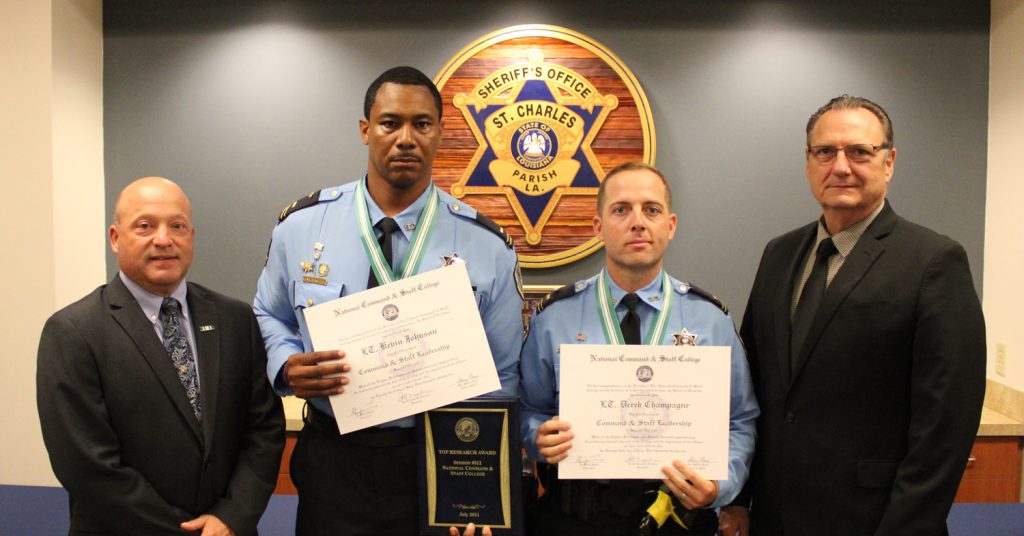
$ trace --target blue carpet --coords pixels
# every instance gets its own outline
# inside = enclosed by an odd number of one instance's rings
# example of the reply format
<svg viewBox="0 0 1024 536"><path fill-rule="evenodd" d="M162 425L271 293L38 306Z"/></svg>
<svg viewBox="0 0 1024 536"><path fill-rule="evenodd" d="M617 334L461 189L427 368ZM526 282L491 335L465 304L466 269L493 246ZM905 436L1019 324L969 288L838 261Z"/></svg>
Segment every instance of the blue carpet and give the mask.
<svg viewBox="0 0 1024 536"><path fill-rule="evenodd" d="M67 534L69 526L69 510L67 494L63 488L26 486L0 485L0 536L46 536ZM260 521L258 527L261 536L291 536L294 531L294 522L297 503L297 496L275 495L271 499L267 509Z"/></svg>
<svg viewBox="0 0 1024 536"><path fill-rule="evenodd" d="M273 495L266 510L261 518L258 528L261 536L291 536L294 532L297 503L297 496L291 495Z"/></svg>
<svg viewBox="0 0 1024 536"><path fill-rule="evenodd" d="M62 488L0 485L0 536L45 536L66 534L68 529L68 503L67 494ZM948 520L950 536L1024 536L1024 503L965 503L954 505ZM286 495L275 495L271 499L267 509L259 523L260 536L292 536L297 497Z"/></svg>
<svg viewBox="0 0 1024 536"><path fill-rule="evenodd" d="M1024 536L1024 503L959 503L953 505L947 522L950 536Z"/></svg>
<svg viewBox="0 0 1024 536"><path fill-rule="evenodd" d="M38 535L52 535L67 534L69 523L69 510L67 494L63 488L0 485L0 534L5 536Z"/></svg>

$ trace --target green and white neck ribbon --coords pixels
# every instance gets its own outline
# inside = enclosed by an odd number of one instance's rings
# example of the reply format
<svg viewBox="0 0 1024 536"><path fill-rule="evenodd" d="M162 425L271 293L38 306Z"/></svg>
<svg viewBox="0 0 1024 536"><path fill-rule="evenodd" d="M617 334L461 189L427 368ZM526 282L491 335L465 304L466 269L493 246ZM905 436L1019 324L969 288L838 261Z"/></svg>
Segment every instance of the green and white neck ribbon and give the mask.
<svg viewBox="0 0 1024 536"><path fill-rule="evenodd" d="M596 299L602 327L608 344L623 345L624 340L614 307L609 288L607 270L603 268L601 273L598 277ZM667 273L663 272L662 288L664 297L662 303L662 308L653 322L643 344L648 345L658 345L663 337L672 306L673 296L672 283Z"/></svg>
<svg viewBox="0 0 1024 536"><path fill-rule="evenodd" d="M356 216L358 223L362 242L372 269L378 281L382 285L405 278L416 273L422 261L428 240L432 232L438 210L439 198L436 188L432 183L428 186L428 194L425 206L421 212L411 239L411 244L399 271L401 275L396 275L385 260L371 225L366 200L364 181L360 180L356 186L355 193Z"/></svg>

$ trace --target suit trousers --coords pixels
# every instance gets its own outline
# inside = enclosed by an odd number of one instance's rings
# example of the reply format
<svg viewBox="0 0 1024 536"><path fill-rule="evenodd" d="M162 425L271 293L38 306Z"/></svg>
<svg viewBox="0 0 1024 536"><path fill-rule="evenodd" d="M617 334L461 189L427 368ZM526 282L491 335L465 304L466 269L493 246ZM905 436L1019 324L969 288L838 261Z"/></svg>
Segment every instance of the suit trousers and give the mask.
<svg viewBox="0 0 1024 536"><path fill-rule="evenodd" d="M307 422L300 434L290 462L290 472L299 496L295 533L299 536L351 536L374 535L416 536L418 532L418 504L416 448L411 429L407 431L409 440L397 445L369 446L358 439L374 432L338 435L337 430L322 425L326 416L309 407L309 411L319 417Z"/></svg>

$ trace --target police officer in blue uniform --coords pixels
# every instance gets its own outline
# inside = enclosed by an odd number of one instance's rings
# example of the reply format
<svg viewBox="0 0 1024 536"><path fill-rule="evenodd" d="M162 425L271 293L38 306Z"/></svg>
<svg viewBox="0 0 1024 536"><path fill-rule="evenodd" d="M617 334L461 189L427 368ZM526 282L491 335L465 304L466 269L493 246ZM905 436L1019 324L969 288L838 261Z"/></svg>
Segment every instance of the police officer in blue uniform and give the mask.
<svg viewBox="0 0 1024 536"><path fill-rule="evenodd" d="M546 475L546 494L542 501L538 534L609 536L644 534L714 534L718 524L712 508L730 503L748 477L755 439L755 421L759 413L743 348L725 307L709 293L665 274L661 261L676 228L676 215L671 212L671 191L661 172L643 163L626 163L614 169L605 178L599 191L595 233L605 241L606 267L599 275L562 288L549 296L532 322L521 359L522 432L529 456L540 462L542 476ZM565 459L574 439L570 423L557 418L561 382L559 354L560 344L677 344L731 346L731 374L729 479L709 482L679 460L664 469L663 482L557 480L555 464ZM670 516L659 530L646 513L661 489L662 495L671 497L681 524ZM609 323L619 331L606 336L601 317ZM604 308L598 309L597 295L606 296Z"/></svg>
<svg viewBox="0 0 1024 536"><path fill-rule="evenodd" d="M343 393L350 367L343 351L314 352L302 310L308 307L454 262L465 262L502 387L495 395L517 395L519 353L522 342L522 298L517 259L510 240L497 225L433 185L430 172L442 133L440 94L429 78L411 67L397 67L383 73L368 89L359 130L369 153L366 176L357 181L312 193L289 206L280 214L254 304L268 353L268 375L277 393L308 399L304 426L291 459L290 473L299 493L296 534L382 534L413 535L418 533L416 466L412 416L372 428L339 436L327 395ZM371 269L371 250L383 261Z"/></svg>

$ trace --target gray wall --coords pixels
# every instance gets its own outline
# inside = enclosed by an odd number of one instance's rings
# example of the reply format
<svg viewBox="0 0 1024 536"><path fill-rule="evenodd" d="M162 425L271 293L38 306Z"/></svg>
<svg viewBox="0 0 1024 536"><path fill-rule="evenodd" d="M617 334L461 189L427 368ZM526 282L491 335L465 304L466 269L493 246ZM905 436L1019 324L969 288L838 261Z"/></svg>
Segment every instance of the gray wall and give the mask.
<svg viewBox="0 0 1024 536"><path fill-rule="evenodd" d="M483 34L514 24L541 23L564 26L596 38L621 58L641 81L652 106L657 136L657 164L672 182L681 227L665 258L670 272L716 293L741 312L764 244L772 237L814 219L819 211L809 193L803 171L804 126L808 116L831 97L846 92L871 98L885 106L894 120L898 155L889 197L899 214L956 238L967 248L980 294L982 272L986 160L989 15L988 2L840 2L653 1L628 4L619 1L513 2L139 2L107 0L104 7L105 57L104 96L107 208L111 211L116 193L135 177L156 174L177 180L191 197L197 231L197 256L189 278L250 301L278 211L307 192L352 180L365 171L366 153L356 132L366 85L386 67L409 63L432 76L462 47ZM600 269L602 253L567 267L525 272L527 284L560 284L588 276ZM116 272L116 260L109 256L108 272Z"/></svg>

